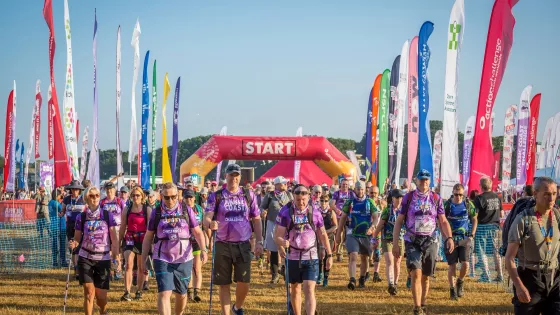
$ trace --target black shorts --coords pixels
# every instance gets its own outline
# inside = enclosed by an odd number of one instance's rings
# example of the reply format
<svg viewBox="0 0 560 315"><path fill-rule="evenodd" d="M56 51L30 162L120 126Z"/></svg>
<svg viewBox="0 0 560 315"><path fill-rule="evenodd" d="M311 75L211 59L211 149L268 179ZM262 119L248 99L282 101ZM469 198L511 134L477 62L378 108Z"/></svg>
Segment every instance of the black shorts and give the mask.
<svg viewBox="0 0 560 315"><path fill-rule="evenodd" d="M459 262L463 263L464 262L468 262L471 251L471 247L469 243L468 244L468 239L466 239L457 242L455 247L452 253L450 255L447 250L445 250L445 254L448 265L453 265L458 263Z"/></svg>
<svg viewBox="0 0 560 315"><path fill-rule="evenodd" d="M228 285L232 283L232 274L235 282L250 283L251 265L251 247L249 242L229 243L218 241L215 244L214 273L214 283L217 285Z"/></svg>
<svg viewBox="0 0 560 315"><path fill-rule="evenodd" d="M136 254L141 254L142 252L142 243L140 242L134 242L134 244L132 245L125 245L124 249L125 253L127 251L131 251Z"/></svg>
<svg viewBox="0 0 560 315"><path fill-rule="evenodd" d="M85 283L94 283L95 288L109 290L111 264L111 260L92 260L79 256L77 266L78 266L79 282L81 286Z"/></svg>

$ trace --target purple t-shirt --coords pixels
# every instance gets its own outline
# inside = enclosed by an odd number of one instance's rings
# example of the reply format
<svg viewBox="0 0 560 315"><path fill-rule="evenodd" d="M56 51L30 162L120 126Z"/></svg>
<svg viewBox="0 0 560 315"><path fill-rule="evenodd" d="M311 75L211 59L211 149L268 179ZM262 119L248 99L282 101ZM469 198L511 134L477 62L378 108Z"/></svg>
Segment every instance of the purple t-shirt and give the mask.
<svg viewBox="0 0 560 315"><path fill-rule="evenodd" d="M335 204L336 208L342 210L342 208L345 202L349 199L352 200L350 199L356 198L356 196L355 192L350 190L346 192L343 192L339 190L335 192L334 191L332 198L335 202ZM338 216L337 214L337 218L340 218L339 214Z"/></svg>
<svg viewBox="0 0 560 315"><path fill-rule="evenodd" d="M123 199L115 197L110 202L106 197L102 200L101 200L100 204L103 210L106 210L112 213L117 223L117 226L120 226L121 222L121 216L122 212L126 207L126 203Z"/></svg>
<svg viewBox="0 0 560 315"><path fill-rule="evenodd" d="M225 189L222 190L222 195L216 220L219 222L216 238L217 241L232 242L245 242L250 239L252 232L250 219L260 216L260 212L256 198L253 192L249 190L251 205L248 207L246 198L243 194L243 189L240 187L236 193L232 193ZM205 212L214 212L216 200L216 192L210 195L208 199L208 204Z"/></svg>
<svg viewBox="0 0 560 315"><path fill-rule="evenodd" d="M109 227L104 219L103 214L99 207L93 212L86 206L86 221L84 224L84 232L82 229L82 215L77 216L75 225L75 229L83 232L82 237L81 248L79 252L79 256L93 260L110 260L110 237L109 228L117 226L113 214L109 212Z"/></svg>
<svg viewBox="0 0 560 315"><path fill-rule="evenodd" d="M444 210L441 198L434 193L430 192L424 194L416 190L415 191L408 193L403 197L402 204L399 214L402 214L406 216L405 225L406 223L406 229L405 240L410 241L410 235L425 236L430 236L435 234L437 218L438 215L444 215ZM407 200L411 198L410 202Z"/></svg>
<svg viewBox="0 0 560 315"><path fill-rule="evenodd" d="M148 230L155 232L158 238L165 238L170 240L160 240L153 245L153 251L152 258L171 263L183 263L193 259L192 250L192 245L190 241L191 234L190 229L199 226L197 219L193 211L188 207L184 207L179 201L173 209L166 209L164 204L161 205L161 217L157 228L154 221L157 209L152 210L149 221ZM180 218L184 211L187 212L189 220L188 225L184 218Z"/></svg>
<svg viewBox="0 0 560 315"><path fill-rule="evenodd" d="M304 211L295 208L294 217L295 222L291 230L286 232L286 237L290 243L290 252L288 256L288 260L299 260L301 255L301 259L304 260L318 259L317 250L317 242L318 242L316 233L324 224L323 218L319 209L315 207L311 206L311 208L307 207ZM288 206L284 206L280 211L275 224L289 229L292 219L290 216L290 210ZM314 232L308 221L308 216L307 212L310 208L313 212L313 222L316 230Z"/></svg>
<svg viewBox="0 0 560 315"><path fill-rule="evenodd" d="M66 205L66 216L67 224L70 226L75 225L76 217L83 211L87 208L87 206L84 201L81 195L77 198L72 198L72 196L66 196L63 200L62 204Z"/></svg>

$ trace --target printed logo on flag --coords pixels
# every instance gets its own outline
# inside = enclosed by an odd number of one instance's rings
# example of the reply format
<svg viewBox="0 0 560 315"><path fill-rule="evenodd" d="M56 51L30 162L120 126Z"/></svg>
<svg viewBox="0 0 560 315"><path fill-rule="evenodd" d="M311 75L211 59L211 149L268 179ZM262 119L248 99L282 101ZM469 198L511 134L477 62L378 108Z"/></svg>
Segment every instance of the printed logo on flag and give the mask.
<svg viewBox="0 0 560 315"><path fill-rule="evenodd" d="M450 24L450 26L449 31L452 38L449 40L448 49L451 50L457 50L458 48L458 35L461 31L461 25L456 23Z"/></svg>

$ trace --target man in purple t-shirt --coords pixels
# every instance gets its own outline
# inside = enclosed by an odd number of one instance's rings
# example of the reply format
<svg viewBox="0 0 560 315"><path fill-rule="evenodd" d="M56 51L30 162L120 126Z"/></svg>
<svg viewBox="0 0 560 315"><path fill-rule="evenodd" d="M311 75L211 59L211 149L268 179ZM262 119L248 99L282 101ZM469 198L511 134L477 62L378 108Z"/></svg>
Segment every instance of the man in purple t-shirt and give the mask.
<svg viewBox="0 0 560 315"><path fill-rule="evenodd" d="M251 246L249 242L253 226L257 241L255 248L255 256L259 257L263 251L262 227L261 223L260 212L256 198L253 192L239 186L241 178L241 167L235 163L226 167L226 187L210 195L205 213L204 223L210 230L215 231L215 251L213 275L215 284L219 286L219 291L222 313L226 315L230 314L231 297L230 288L232 281L232 273L237 284L236 293L236 301L231 307L231 312L238 315L243 313L242 307L249 290L251 261Z"/></svg>
<svg viewBox="0 0 560 315"><path fill-rule="evenodd" d="M340 190L334 192L332 196L331 204L331 208L335 213L339 221L343 213L342 208L346 201L354 199L356 196L353 190L349 190L349 183L348 179L344 178L340 180ZM341 242L341 244L336 244L336 250L337 262L341 262L343 254L343 247L345 243L346 230L346 226L343 226L343 232Z"/></svg>
<svg viewBox="0 0 560 315"><path fill-rule="evenodd" d="M433 275L436 266L435 262L438 250L435 236L436 230L436 221L438 222L441 230L446 238L445 243L449 253L453 252L454 244L450 225L446 218L441 198L430 190L430 183L431 173L423 169L417 174L417 190L407 193L402 200L402 206L394 226L393 235L393 244L398 244L402 225L405 223L406 231L405 237L406 264L411 276L411 287L414 303L414 314L426 314L426 305L429 286L429 277ZM400 246L393 246L393 255L397 260L401 255Z"/></svg>
<svg viewBox="0 0 560 315"><path fill-rule="evenodd" d="M187 305L187 291L190 280L193 262L192 246L190 240L192 233L201 249L201 255L202 263L205 264L208 258L204 234L193 212L189 207L185 207L178 201L179 195L177 187L174 183L164 183L162 190L163 202L151 212L149 222L142 246L142 263L146 263L153 243L153 252L152 256L158 289L158 314L171 314L171 305L170 301L172 290L175 294L176 301L175 314L181 314ZM160 216L158 223L156 217L158 212Z"/></svg>

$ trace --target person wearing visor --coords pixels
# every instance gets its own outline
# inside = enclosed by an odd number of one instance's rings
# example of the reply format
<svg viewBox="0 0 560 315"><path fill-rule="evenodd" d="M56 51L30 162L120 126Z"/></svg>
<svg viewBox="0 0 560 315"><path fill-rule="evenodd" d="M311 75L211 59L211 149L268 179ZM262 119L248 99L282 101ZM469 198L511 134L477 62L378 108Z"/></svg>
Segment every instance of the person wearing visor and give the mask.
<svg viewBox="0 0 560 315"><path fill-rule="evenodd" d="M444 242L447 252L452 253L455 245L453 239L450 225L446 218L441 197L430 190L431 173L423 168L417 175L417 189L408 193L403 197L402 205L393 230L393 244L398 244L401 234L401 229L404 223L407 231L404 236L406 257L406 265L411 274L411 287L414 305L413 314L424 314L428 311L426 306L429 287L429 278L434 275L438 249L435 236L437 222L445 238ZM393 246L393 255L396 260L403 254L399 246Z"/></svg>

